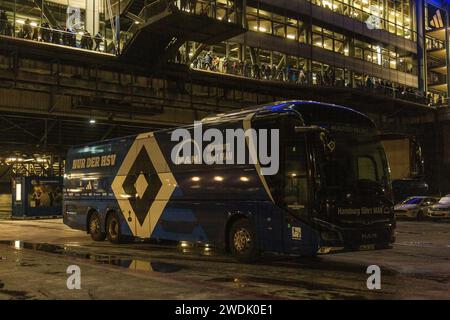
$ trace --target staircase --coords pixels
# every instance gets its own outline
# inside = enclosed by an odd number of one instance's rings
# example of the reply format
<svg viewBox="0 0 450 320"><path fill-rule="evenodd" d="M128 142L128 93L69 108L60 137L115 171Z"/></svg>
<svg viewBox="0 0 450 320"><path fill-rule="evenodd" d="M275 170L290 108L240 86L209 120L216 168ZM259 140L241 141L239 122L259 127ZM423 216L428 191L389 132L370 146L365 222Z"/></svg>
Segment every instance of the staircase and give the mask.
<svg viewBox="0 0 450 320"><path fill-rule="evenodd" d="M152 3L152 0L111 0L112 14L114 16L120 16L120 31L126 31L136 22L142 22L142 19L139 17L146 4ZM109 17L106 18L109 20Z"/></svg>
<svg viewBox="0 0 450 320"><path fill-rule="evenodd" d="M158 66L175 56L178 52L180 47L187 41L192 41L212 45L241 34L246 31L241 25L225 21L212 18L205 15L196 14L181 10L175 6L173 1L161 0L153 0L151 1L132 1L136 6L129 6L135 10L144 2L144 6L141 10L137 18L140 23L133 23L128 30L128 33L132 35L131 39L125 44L122 51L121 58L153 65Z"/></svg>
<svg viewBox="0 0 450 320"><path fill-rule="evenodd" d="M52 13L43 2L42 0L33 0L33 1L40 10L42 11L43 15L48 22L52 27L54 27L58 26L58 22L57 21L54 17Z"/></svg>

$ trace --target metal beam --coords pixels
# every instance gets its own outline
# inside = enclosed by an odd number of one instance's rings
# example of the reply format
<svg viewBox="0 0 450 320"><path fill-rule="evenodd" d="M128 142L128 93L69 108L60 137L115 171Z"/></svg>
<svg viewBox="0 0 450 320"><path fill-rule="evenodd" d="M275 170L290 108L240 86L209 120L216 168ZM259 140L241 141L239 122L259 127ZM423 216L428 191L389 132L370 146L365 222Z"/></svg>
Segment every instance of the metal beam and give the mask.
<svg viewBox="0 0 450 320"><path fill-rule="evenodd" d="M37 139L39 139L39 137L28 130L11 121L3 116L1 116L1 120L2 119L6 122L15 127L18 128L26 133L31 136Z"/></svg>

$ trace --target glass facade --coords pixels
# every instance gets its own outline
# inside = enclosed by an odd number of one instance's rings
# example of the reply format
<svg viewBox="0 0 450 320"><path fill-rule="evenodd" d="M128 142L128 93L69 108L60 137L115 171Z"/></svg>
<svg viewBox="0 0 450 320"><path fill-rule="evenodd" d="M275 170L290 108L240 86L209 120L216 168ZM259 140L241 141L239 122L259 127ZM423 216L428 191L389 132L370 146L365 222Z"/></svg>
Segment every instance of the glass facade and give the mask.
<svg viewBox="0 0 450 320"><path fill-rule="evenodd" d="M111 28L111 21L107 19L106 4L108 0L93 0L89 1L73 0L43 0L39 1L0 1L0 10L2 10L1 34L36 41L68 46L114 54L115 50L113 43L113 31Z"/></svg>
<svg viewBox="0 0 450 320"><path fill-rule="evenodd" d="M382 29L394 34L415 41L416 39L415 25L413 22L414 13L412 3L415 1L405 0L309 0L314 4L325 8L359 21L367 23L374 29Z"/></svg>
<svg viewBox="0 0 450 320"><path fill-rule="evenodd" d="M447 73L446 40L435 31L445 26L439 23L446 23L446 11L441 8L432 8L427 4L423 17L426 27L424 48L426 61L419 62L416 47L418 36L416 22L416 2L412 0L304 0L323 11L336 13L336 17L345 16L362 23L369 32L382 30L395 37L371 37L367 31L350 30L327 21L313 20L310 16L281 7L269 0L247 0L247 6L240 0L172 0L136 1L140 6L133 6L134 1L104 0L49 0L29 1L8 0L0 2L0 34L41 42L116 55L120 55L125 45L148 18L167 8L214 19L243 25L247 30L248 38L256 36L258 41L249 44L246 37L240 37L212 46L191 42L183 46L174 61L187 64L192 68L237 75L267 81L284 81L299 85L336 86L378 91L397 97L407 97L420 102L424 101L431 105L442 104L447 98ZM424 89L419 84L423 73L418 66L426 64ZM441 21L436 21L435 16L443 17Z"/></svg>

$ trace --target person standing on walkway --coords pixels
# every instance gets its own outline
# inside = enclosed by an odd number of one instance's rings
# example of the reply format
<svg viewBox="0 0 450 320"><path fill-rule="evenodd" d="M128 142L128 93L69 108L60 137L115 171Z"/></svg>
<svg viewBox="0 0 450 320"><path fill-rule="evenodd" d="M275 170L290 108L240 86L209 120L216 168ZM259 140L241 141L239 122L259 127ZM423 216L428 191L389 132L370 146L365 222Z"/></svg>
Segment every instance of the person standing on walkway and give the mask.
<svg viewBox="0 0 450 320"><path fill-rule="evenodd" d="M22 28L22 38L27 39L32 39L32 34L33 30L32 28L30 19L26 19L26 20Z"/></svg>

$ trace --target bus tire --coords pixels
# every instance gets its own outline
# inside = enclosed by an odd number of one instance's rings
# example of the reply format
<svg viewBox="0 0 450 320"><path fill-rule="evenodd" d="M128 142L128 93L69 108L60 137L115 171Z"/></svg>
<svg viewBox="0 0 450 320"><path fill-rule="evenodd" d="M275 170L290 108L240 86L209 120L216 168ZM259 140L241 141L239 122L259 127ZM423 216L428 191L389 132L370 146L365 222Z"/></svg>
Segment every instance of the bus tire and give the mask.
<svg viewBox="0 0 450 320"><path fill-rule="evenodd" d="M88 223L88 232L93 240L96 241L104 241L106 238L106 232L102 232L101 223L101 218L99 213L98 212L94 212L90 215Z"/></svg>
<svg viewBox="0 0 450 320"><path fill-rule="evenodd" d="M241 262L249 263L258 260L260 256L255 228L253 227L248 219L239 219L231 226L229 236L229 247L232 254L235 258Z"/></svg>
<svg viewBox="0 0 450 320"><path fill-rule="evenodd" d="M112 212L108 215L106 225L106 232L108 240L113 243L118 244L122 243L124 238L122 234L121 233L121 226L120 219L116 212Z"/></svg>

